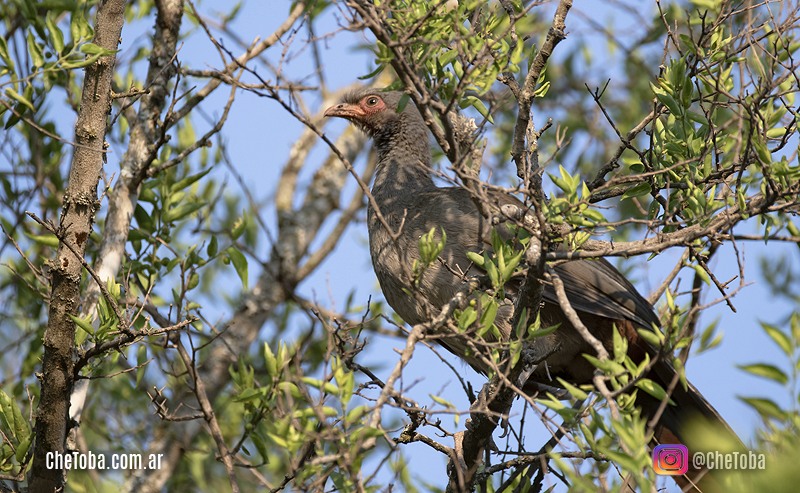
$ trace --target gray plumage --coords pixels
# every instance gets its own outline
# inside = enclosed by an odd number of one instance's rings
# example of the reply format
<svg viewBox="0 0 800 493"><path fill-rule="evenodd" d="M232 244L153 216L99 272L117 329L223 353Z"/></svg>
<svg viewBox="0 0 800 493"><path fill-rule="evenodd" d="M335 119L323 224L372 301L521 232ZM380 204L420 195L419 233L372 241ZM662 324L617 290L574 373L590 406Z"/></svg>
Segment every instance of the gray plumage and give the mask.
<svg viewBox="0 0 800 493"><path fill-rule="evenodd" d="M416 106L409 100L401 112L396 112L403 93L362 89L348 94L341 103L329 109L327 115L345 117L356 123L374 139L379 161L371 194L392 231L402 230L396 241L379 220L371 202L368 207L368 229L373 267L387 302L409 325L428 321L441 310L463 286L467 277L482 274L466 256L467 251L480 252L489 248L490 226L480 213L468 190L458 187L438 188L432 179L428 131ZM649 327L658 320L650 305L621 274L603 259L573 261L557 266L556 271L563 281L568 298L577 311L598 317L629 320L639 327ZM549 377L564 374L567 378L582 380L592 373L592 368L581 357L578 365L573 364L580 352L592 353L588 345L563 317L552 285L545 285L543 296L545 303L541 310L542 322L548 325L561 324L565 326L551 336L552 342L564 348L547 359ZM446 231L446 244L440 256L446 265L434 263L425 272L416 288L419 296L409 294L409 273L415 260L419 259L419 237L432 229ZM464 356L462 345L455 339L444 338L441 343L484 373L488 369L474 357ZM498 325L505 338L510 333L511 300L501 308ZM522 203L509 195L498 199L522 207ZM377 106L369 107L371 96Z"/></svg>

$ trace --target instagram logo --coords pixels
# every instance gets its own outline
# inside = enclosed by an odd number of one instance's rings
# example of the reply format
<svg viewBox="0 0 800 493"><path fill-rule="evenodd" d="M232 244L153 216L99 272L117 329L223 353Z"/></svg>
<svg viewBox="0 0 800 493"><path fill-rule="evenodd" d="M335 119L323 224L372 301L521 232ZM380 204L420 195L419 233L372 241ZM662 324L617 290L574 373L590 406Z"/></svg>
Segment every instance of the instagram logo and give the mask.
<svg viewBox="0 0 800 493"><path fill-rule="evenodd" d="M682 475L686 473L688 469L688 451L687 447L681 444L663 444L655 447L653 451L653 467L657 475Z"/></svg>

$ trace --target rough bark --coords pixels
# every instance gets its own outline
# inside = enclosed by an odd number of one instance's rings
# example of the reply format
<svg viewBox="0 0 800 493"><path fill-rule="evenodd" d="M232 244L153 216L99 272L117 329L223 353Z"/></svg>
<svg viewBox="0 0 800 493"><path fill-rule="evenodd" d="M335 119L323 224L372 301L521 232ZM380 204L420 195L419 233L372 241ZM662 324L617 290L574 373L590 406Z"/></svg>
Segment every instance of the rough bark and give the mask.
<svg viewBox="0 0 800 493"><path fill-rule="evenodd" d="M41 396L36 418L36 438L30 486L30 492L55 492L63 487L63 470L46 468L47 453L64 451L68 425L69 400L73 385L73 357L75 334L75 324L70 316L76 314L80 302L81 290L82 260L98 205L97 188L103 164L105 132L111 101L111 86L116 60L115 54L100 58L86 69L80 109L75 129L75 148L63 201L59 230L59 245L55 259L51 266L51 300L48 323L44 336L44 352L41 377ZM96 18L94 43L107 50L116 50L121 35L125 2L121 0L109 0L100 4Z"/></svg>
<svg viewBox="0 0 800 493"><path fill-rule="evenodd" d="M130 122L131 134L127 150L123 156L120 165L120 177L109 196L109 204L102 241L94 268L100 280L104 283L114 278L122 266L131 222L144 176L154 157L160 135L160 116L165 107L169 90L169 81L175 76L177 69L173 63L183 14L183 2L179 0L165 0L157 2L156 26L146 81L147 94L142 97L137 117ZM86 291L81 316L94 315L100 294L100 286L96 283L91 283ZM81 409L88 392L76 392L72 399L73 412ZM72 418L79 422L81 417L79 411ZM75 442L72 434L69 442Z"/></svg>

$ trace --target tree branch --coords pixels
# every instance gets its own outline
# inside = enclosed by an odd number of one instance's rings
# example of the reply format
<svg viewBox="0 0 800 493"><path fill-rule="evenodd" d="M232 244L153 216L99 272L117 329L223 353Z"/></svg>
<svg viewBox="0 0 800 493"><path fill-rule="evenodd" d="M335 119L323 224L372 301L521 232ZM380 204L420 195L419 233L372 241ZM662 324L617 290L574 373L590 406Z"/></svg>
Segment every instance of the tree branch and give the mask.
<svg viewBox="0 0 800 493"><path fill-rule="evenodd" d="M64 453L68 428L69 401L73 386L75 326L71 316L76 315L81 296L82 258L85 252L97 208L97 188L102 170L107 117L111 102L111 89L116 61L116 52L124 21L124 0L109 0L100 4L95 21L95 44L114 53L101 57L86 69L80 109L75 128L75 140L79 145L74 150L67 187L64 194L60 224L61 235L56 257L51 266L51 300L47 328L44 335L44 353L42 365L41 394L36 423L36 438L30 487L32 493L50 493L62 490L64 483L63 470L47 468L47 455L52 452Z"/></svg>

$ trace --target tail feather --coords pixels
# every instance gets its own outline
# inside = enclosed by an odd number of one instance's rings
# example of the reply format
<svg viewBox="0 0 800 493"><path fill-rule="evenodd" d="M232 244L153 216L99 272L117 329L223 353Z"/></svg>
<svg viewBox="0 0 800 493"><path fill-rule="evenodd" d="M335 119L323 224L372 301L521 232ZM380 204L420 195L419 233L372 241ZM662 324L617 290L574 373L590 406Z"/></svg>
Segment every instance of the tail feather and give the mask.
<svg viewBox="0 0 800 493"><path fill-rule="evenodd" d="M658 360L648 376L665 389L672 389L670 397L673 404L662 405L660 400L640 391L637 397L637 403L650 420L657 419L653 427L654 433L650 444L651 448L665 444L680 444L686 446L689 452L688 463L689 468L685 475L673 477L684 492L712 493L726 491L721 482L718 474L710 474L706 467L696 467L691 455L696 452L709 452L731 447L744 451L744 445L732 429L714 408L690 382L685 388L679 381L676 370L666 361Z"/></svg>
<svg viewBox="0 0 800 493"><path fill-rule="evenodd" d="M691 456L695 452L710 452L725 448L744 451L744 446L736 434L717 411L690 382L684 387L673 365L663 358L657 358L657 350L643 339L638 333L634 324L626 321L617 324L618 329L629 342L628 354L638 364L647 356L655 362L646 377L657 383L670 394L671 403L665 403L640 390L637 394L637 403L653 428L653 436L649 445L651 449L658 445L677 444L686 446L689 452L688 463L689 468L685 475L673 477L684 492L722 492L727 490L719 482L719 472L710 473L706 467L696 468Z"/></svg>

